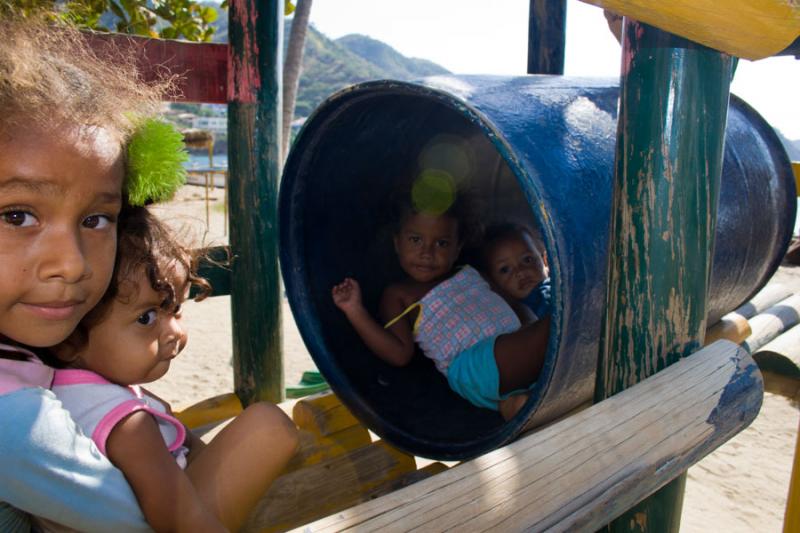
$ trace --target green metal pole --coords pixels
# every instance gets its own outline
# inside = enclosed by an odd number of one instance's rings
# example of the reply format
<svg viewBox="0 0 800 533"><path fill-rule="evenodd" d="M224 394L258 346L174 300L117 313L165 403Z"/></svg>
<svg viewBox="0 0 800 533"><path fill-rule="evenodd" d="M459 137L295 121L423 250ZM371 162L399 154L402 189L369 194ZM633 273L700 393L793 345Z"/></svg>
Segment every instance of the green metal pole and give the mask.
<svg viewBox="0 0 800 533"><path fill-rule="evenodd" d="M229 36L228 153L229 161L230 241L232 257L231 292L235 391L245 406L261 399L279 403L283 398L283 377L281 353L280 281L277 256L277 191L280 174L281 56L284 0L232 0L229 10Z"/></svg>
<svg viewBox="0 0 800 533"><path fill-rule="evenodd" d="M730 57L646 25L626 20L624 24L620 103L609 253L607 306L594 401L600 401L648 377L702 347L705 329L706 301L715 226L732 62ZM679 531L685 473L606 527L614 531Z"/></svg>

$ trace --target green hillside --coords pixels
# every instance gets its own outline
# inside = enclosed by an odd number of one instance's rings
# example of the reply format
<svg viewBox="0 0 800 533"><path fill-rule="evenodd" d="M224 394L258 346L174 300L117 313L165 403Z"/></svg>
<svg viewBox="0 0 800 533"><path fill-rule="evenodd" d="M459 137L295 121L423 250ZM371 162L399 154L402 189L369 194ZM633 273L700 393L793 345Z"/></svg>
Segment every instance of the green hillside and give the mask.
<svg viewBox="0 0 800 533"><path fill-rule="evenodd" d="M303 67L296 102L295 117L307 117L327 96L351 84L368 80L385 78L407 80L438 74L448 73L447 70L427 60L408 58L400 54L388 45L362 35L349 35L336 40L329 39L313 27L309 27L304 52ZM289 28L287 24L286 33L288 35Z"/></svg>
<svg viewBox="0 0 800 533"><path fill-rule="evenodd" d="M307 33L303 65L296 103L295 117L307 117L327 96L351 84L363 81L386 78L391 79L408 80L449 72L435 63L426 60L406 57L384 43L362 35L348 35L335 40L331 40L311 25ZM216 30L214 37L215 42L226 42L228 34L228 22L226 14L223 10L215 24ZM284 47L288 43L291 27L291 19L287 19L284 29Z"/></svg>

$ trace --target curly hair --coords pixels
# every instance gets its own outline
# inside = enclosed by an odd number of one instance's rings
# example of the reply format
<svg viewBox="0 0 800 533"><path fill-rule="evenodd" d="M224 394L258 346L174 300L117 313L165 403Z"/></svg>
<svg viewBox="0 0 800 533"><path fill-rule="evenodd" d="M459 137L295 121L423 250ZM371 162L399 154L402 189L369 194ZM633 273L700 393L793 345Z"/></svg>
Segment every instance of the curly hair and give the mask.
<svg viewBox="0 0 800 533"><path fill-rule="evenodd" d="M62 124L75 124L103 127L116 133L123 144L136 126L137 117L149 116L157 113L162 97L174 90L173 79L163 72L158 80L145 83L136 66L134 57L109 42L94 50L80 31L66 24L48 20L43 15L25 18L5 13L0 20L0 118L0 134L21 126L56 127Z"/></svg>
<svg viewBox="0 0 800 533"><path fill-rule="evenodd" d="M124 205L118 220L118 244L117 257L111 283L105 294L86 318L102 317L111 302L120 297L120 286L128 282L135 282L140 274L144 273L152 289L165 297L161 305L161 309L174 310L178 305L179 296L176 291L178 279L185 275L190 286L196 286L199 290L195 300L199 301L210 295L211 287L208 281L197 274L198 266L204 253L187 248L175 238L171 230L145 207Z"/></svg>

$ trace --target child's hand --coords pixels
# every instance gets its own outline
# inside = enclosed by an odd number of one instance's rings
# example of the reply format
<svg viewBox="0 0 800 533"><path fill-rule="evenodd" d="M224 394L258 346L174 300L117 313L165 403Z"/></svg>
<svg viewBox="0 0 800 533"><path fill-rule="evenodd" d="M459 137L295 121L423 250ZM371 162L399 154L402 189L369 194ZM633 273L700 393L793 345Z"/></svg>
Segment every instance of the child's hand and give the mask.
<svg viewBox="0 0 800 533"><path fill-rule="evenodd" d="M342 282L334 286L332 290L332 297L335 305L344 312L347 313L361 306L362 299L360 286L356 280L351 278L347 278Z"/></svg>

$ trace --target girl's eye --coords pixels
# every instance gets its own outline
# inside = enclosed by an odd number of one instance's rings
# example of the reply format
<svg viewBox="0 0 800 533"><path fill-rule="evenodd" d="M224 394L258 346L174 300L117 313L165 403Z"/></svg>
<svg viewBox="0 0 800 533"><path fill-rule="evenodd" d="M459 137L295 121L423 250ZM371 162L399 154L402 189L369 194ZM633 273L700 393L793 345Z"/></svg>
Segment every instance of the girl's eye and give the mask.
<svg viewBox="0 0 800 533"><path fill-rule="evenodd" d="M421 242L421 238L418 236L410 236L409 239L410 242L415 244Z"/></svg>
<svg viewBox="0 0 800 533"><path fill-rule="evenodd" d="M5 223L19 227L29 227L34 225L37 221L35 216L28 212L19 210L15 211L7 211L0 215Z"/></svg>
<svg viewBox="0 0 800 533"><path fill-rule="evenodd" d="M144 325L149 325L155 322L157 316L157 312L155 309L151 309L141 315L137 319L137 323Z"/></svg>
<svg viewBox="0 0 800 533"><path fill-rule="evenodd" d="M527 264L533 263L534 261L532 256L528 255L528 256L523 257L523 262Z"/></svg>
<svg viewBox="0 0 800 533"><path fill-rule="evenodd" d="M446 240L439 240L437 243L437 245L441 248L445 248L449 246L450 245L450 241Z"/></svg>
<svg viewBox="0 0 800 533"><path fill-rule="evenodd" d="M84 219L82 225L87 228L92 229L103 229L108 227L111 223L111 218L106 215L101 215L90 215Z"/></svg>
<svg viewBox="0 0 800 533"><path fill-rule="evenodd" d="M498 271L499 271L500 274L508 274L510 270L510 267L506 266L502 266L504 267L500 267Z"/></svg>

